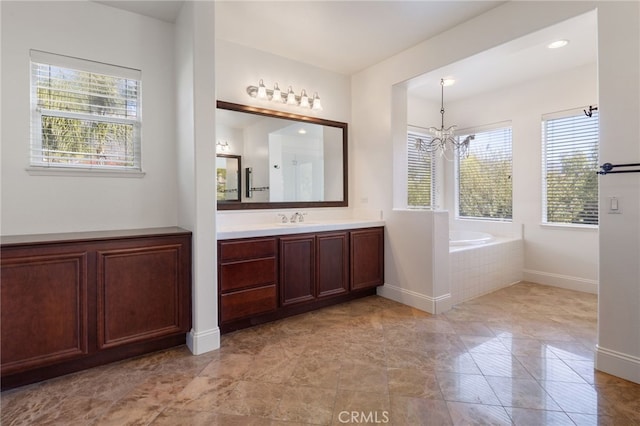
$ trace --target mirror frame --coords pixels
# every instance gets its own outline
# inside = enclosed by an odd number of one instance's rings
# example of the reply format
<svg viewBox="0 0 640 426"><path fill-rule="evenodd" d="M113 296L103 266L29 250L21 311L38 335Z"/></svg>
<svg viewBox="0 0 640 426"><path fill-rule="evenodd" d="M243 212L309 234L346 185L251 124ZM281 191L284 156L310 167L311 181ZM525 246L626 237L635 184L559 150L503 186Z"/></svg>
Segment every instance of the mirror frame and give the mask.
<svg viewBox="0 0 640 426"><path fill-rule="evenodd" d="M284 202L217 202L217 210L270 209L299 208L334 207L348 207L348 123L306 116L252 106L237 104L218 100L216 105L218 109L234 111L294 121L304 122L333 127L342 129L343 135L342 151L343 161L343 201Z"/></svg>
<svg viewBox="0 0 640 426"><path fill-rule="evenodd" d="M220 153L216 154L216 158L236 159L238 164L237 177L238 187L237 191L238 195L238 200L217 200L218 203L222 203L226 204L231 203L240 203L242 196L242 167L241 155L218 154ZM216 166L216 176L217 174L217 164Z"/></svg>

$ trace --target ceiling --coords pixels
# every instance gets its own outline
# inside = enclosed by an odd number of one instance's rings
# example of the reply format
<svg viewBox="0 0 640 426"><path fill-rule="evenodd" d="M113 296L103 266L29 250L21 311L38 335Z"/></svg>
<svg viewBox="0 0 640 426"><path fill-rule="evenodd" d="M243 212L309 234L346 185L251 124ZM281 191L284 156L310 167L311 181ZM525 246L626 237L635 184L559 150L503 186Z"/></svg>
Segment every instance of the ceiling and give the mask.
<svg viewBox="0 0 640 426"><path fill-rule="evenodd" d="M500 5L504 1L406 1L402 0L376 1L357 0L345 1L271 1L217 0L216 4L215 21L216 37L345 75L351 75L411 47L444 31ZM592 12L510 42L414 79L409 84L409 94L440 102L440 77L455 77L456 84L445 89L446 100L455 100L596 61L596 14ZM100 3L174 23L184 2L156 0L140 1L113 1L105 0ZM547 43L559 38L570 39L570 44L563 49L551 50L546 48Z"/></svg>
<svg viewBox="0 0 640 426"><path fill-rule="evenodd" d="M499 5L505 1L433 1L429 0L415 1L394 0L390 1L366 1L361 0L343 1L273 1L217 0L216 4L215 21L216 37L339 73L349 75L362 70ZM95 0L100 3L169 22L174 22L184 1L135 1Z"/></svg>
<svg viewBox="0 0 640 426"><path fill-rule="evenodd" d="M354 1L216 1L216 37L343 74L351 75L394 55L503 3L498 1Z"/></svg>
<svg viewBox="0 0 640 426"><path fill-rule="evenodd" d="M440 79L449 77L455 79L455 85L445 87L444 92L445 101L453 101L477 95L481 93L511 86L527 81L585 65L597 62L597 17L594 11L573 18L558 24L527 35L491 49L415 78L408 82L408 90L411 95L440 103L441 94ZM546 46L551 42L562 39L570 41L567 46L557 49L550 49Z"/></svg>

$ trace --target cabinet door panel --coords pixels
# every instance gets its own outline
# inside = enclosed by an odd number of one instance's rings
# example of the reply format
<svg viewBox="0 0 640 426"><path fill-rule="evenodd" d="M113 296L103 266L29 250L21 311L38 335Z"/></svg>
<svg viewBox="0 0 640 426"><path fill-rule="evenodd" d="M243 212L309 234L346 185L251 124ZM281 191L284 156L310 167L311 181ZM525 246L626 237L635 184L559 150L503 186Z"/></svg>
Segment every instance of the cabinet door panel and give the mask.
<svg viewBox="0 0 640 426"><path fill-rule="evenodd" d="M384 236L382 228L373 228L361 230L351 232L350 239L351 248L350 252L351 262L351 290L370 288L384 284Z"/></svg>
<svg viewBox="0 0 640 426"><path fill-rule="evenodd" d="M81 253L34 255L22 258L12 258L3 253L1 272L2 276L1 289L1 348L2 374L13 373L82 356L87 353L88 338L87 273L87 253Z"/></svg>
<svg viewBox="0 0 640 426"><path fill-rule="evenodd" d="M219 253L218 257L221 262L244 259L275 256L277 247L275 238L263 238L259 239L255 239L232 241L223 241L219 242Z"/></svg>
<svg viewBox="0 0 640 426"><path fill-rule="evenodd" d="M320 297L347 293L349 287L348 282L348 237L346 231L341 233L321 234L317 234L316 278L317 286L317 296Z"/></svg>
<svg viewBox="0 0 640 426"><path fill-rule="evenodd" d="M270 258L256 259L220 264L220 290L223 292L232 290L236 290L253 286L272 284L276 282L277 269L275 256Z"/></svg>
<svg viewBox="0 0 640 426"><path fill-rule="evenodd" d="M221 313L221 323L233 320L247 317L272 311L277 308L277 297L276 286L275 285L249 289L221 295L220 297Z"/></svg>
<svg viewBox="0 0 640 426"><path fill-rule="evenodd" d="M106 348L188 330L183 310L185 293L183 289L180 264L182 257L182 246L178 244L169 244L127 249L103 250L98 252L97 266L98 284L98 348Z"/></svg>
<svg viewBox="0 0 640 426"><path fill-rule="evenodd" d="M281 299L281 304L285 306L306 301L313 300L315 296L314 270L315 250L315 236L311 235L306 236L286 237L280 238L280 263Z"/></svg>

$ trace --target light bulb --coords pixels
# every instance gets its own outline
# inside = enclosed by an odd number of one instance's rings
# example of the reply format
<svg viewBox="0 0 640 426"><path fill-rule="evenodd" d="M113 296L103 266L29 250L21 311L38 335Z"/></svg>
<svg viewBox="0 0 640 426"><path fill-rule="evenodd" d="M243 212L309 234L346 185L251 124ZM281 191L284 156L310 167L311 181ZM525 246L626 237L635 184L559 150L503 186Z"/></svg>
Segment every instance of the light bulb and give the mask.
<svg viewBox="0 0 640 426"><path fill-rule="evenodd" d="M300 106L304 108L310 108L310 105L308 96L306 95L306 91L303 89L301 93L300 102Z"/></svg>
<svg viewBox="0 0 640 426"><path fill-rule="evenodd" d="M316 92L313 97L312 104L312 109L315 110L321 110L323 109L321 104L320 99L317 92Z"/></svg>
<svg viewBox="0 0 640 426"><path fill-rule="evenodd" d="M278 102L282 102L282 95L277 83L275 83L272 97L272 101Z"/></svg>
<svg viewBox="0 0 640 426"><path fill-rule="evenodd" d="M259 99L264 100L268 99L266 87L265 87L262 78L259 82L258 90L257 92L257 96L255 96Z"/></svg>
<svg viewBox="0 0 640 426"><path fill-rule="evenodd" d="M289 86L289 89L287 95L287 99L286 103L289 105L297 105L297 102L295 94L293 91L291 86Z"/></svg>

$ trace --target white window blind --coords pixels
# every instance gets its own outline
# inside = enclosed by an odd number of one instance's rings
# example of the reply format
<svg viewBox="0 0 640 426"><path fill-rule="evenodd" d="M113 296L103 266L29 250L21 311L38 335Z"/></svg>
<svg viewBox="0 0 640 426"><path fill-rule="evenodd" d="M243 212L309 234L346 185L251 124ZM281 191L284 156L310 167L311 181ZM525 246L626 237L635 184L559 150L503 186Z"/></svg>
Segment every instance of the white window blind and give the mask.
<svg viewBox="0 0 640 426"><path fill-rule="evenodd" d="M543 195L543 223L598 225L598 183L596 171L598 166L599 120L597 111L589 118L581 109L564 113L543 115Z"/></svg>
<svg viewBox="0 0 640 426"><path fill-rule="evenodd" d="M426 153L419 151L416 147L416 140L421 139L426 141L430 140L430 136L411 131L408 131L407 140L407 193L408 199L406 204L410 207L433 207L435 194L435 180L434 178L435 164L434 156L430 153Z"/></svg>
<svg viewBox="0 0 640 426"><path fill-rule="evenodd" d="M141 170L140 125L140 101L141 71L37 51L31 51L31 90L32 120L31 165L37 167L50 167L92 169Z"/></svg>
<svg viewBox="0 0 640 426"><path fill-rule="evenodd" d="M467 158L456 157L457 161L458 217L500 220L512 220L512 132L509 124L508 128L504 126L465 131L458 136L461 141L468 136L475 135L469 146L469 154Z"/></svg>

